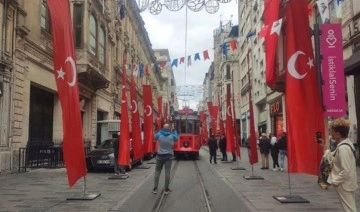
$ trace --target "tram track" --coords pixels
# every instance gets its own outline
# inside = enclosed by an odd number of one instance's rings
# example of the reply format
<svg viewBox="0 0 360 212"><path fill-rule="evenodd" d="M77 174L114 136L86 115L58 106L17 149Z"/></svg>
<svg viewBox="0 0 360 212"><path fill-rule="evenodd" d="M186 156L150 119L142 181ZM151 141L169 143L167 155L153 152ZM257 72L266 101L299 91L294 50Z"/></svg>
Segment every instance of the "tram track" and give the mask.
<svg viewBox="0 0 360 212"><path fill-rule="evenodd" d="M204 181L197 163L197 161L193 161L193 165L195 170L195 177L194 182L197 182L197 185L199 185L202 198L204 202L204 206L201 211L211 212L213 211L211 206L211 202L207 191L205 187ZM151 211L154 212L159 212L166 211L165 206L166 204L170 204L167 200L170 194L165 194L164 191L164 187L161 191L159 196L155 202L155 203ZM177 173L179 165L182 161L176 161L172 168L170 178L170 182L172 182L174 177Z"/></svg>

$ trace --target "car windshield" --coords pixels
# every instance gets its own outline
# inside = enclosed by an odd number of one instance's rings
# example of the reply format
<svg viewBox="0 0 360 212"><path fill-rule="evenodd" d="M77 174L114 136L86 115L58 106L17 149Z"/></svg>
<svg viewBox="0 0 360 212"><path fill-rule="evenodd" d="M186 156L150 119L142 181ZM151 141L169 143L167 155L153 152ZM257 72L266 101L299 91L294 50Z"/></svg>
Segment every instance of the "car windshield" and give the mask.
<svg viewBox="0 0 360 212"><path fill-rule="evenodd" d="M111 139L107 140L106 140L101 143L99 147L99 148L108 149L113 148L113 140Z"/></svg>

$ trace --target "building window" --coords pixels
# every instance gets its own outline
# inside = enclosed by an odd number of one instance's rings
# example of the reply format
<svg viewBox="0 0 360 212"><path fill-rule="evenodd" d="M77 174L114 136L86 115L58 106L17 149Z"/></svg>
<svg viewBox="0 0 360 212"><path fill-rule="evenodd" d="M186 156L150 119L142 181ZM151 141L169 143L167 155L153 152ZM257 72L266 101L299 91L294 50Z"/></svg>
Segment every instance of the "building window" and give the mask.
<svg viewBox="0 0 360 212"><path fill-rule="evenodd" d="M231 69L230 65L226 65L226 78L227 80L231 80Z"/></svg>
<svg viewBox="0 0 360 212"><path fill-rule="evenodd" d="M95 56L97 51L96 45L97 35L96 30L97 32L96 21L95 17L92 13L90 16L89 25L89 36L90 50Z"/></svg>
<svg viewBox="0 0 360 212"><path fill-rule="evenodd" d="M102 27L100 27L99 40L99 61L104 64L105 62L105 29Z"/></svg>
<svg viewBox="0 0 360 212"><path fill-rule="evenodd" d="M74 42L75 48L82 48L83 46L83 41L82 43L83 35L83 21L82 23L83 17L83 10L84 6L81 4L74 4L73 13L73 17L74 35Z"/></svg>
<svg viewBox="0 0 360 212"><path fill-rule="evenodd" d="M41 3L41 28L46 31L46 32L51 33L51 25L49 12L46 2L46 0L42 0Z"/></svg>

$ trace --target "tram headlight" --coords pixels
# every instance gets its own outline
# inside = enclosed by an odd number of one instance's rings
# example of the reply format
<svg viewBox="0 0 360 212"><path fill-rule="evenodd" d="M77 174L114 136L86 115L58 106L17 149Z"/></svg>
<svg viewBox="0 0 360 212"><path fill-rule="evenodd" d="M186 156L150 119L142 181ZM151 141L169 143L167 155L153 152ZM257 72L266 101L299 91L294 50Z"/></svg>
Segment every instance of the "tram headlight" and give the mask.
<svg viewBox="0 0 360 212"><path fill-rule="evenodd" d="M183 144L184 147L189 147L189 143L190 145L189 141L184 141Z"/></svg>

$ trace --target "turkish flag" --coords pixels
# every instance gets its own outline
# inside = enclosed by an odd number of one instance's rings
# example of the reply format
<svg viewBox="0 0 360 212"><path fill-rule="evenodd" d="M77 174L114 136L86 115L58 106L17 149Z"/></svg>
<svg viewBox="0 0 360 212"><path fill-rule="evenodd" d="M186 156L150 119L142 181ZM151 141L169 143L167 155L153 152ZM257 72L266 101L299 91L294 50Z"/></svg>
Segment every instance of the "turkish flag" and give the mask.
<svg viewBox="0 0 360 212"><path fill-rule="evenodd" d="M208 59L210 60L209 53L208 55L208 50L207 50L203 51L204 62L205 61Z"/></svg>
<svg viewBox="0 0 360 212"><path fill-rule="evenodd" d="M315 140L315 135L317 131L324 133L324 119L321 101L317 85L317 75L314 64L314 58L312 44L310 36L309 25L307 0L293 0L288 2L286 10L286 61L287 65L286 74L285 99L286 111L286 118L288 149L288 169L290 173L305 173L317 175L319 166L323 151L321 147Z"/></svg>
<svg viewBox="0 0 360 212"><path fill-rule="evenodd" d="M143 158L143 154L141 136L141 129L140 116L138 108L137 93L134 77L135 76L131 75L130 84L130 92L131 104L132 124L132 145L135 159L141 159Z"/></svg>
<svg viewBox="0 0 360 212"><path fill-rule="evenodd" d="M145 67L145 74L146 76L150 76L149 65L150 64L146 64Z"/></svg>
<svg viewBox="0 0 360 212"><path fill-rule="evenodd" d="M234 152L235 148L234 147L234 136L233 121L232 117L231 100L231 91L230 84L227 84L226 89L226 129L226 142L227 140L226 151L229 152Z"/></svg>
<svg viewBox="0 0 360 212"><path fill-rule="evenodd" d="M265 38L269 30L269 25L264 25L261 29L258 35L260 37L261 37Z"/></svg>
<svg viewBox="0 0 360 212"><path fill-rule="evenodd" d="M55 78L62 110L63 132L63 152L68 178L69 187L71 187L76 183L78 179L86 175L86 167L85 156L82 132L82 125L80 112L79 99L77 76L73 38L69 1L49 0L47 2L50 11L53 43L53 53Z"/></svg>
<svg viewBox="0 0 360 212"><path fill-rule="evenodd" d="M235 142L235 147L234 145L236 153L240 160L241 157L240 152L240 140L238 132L238 127L236 117L235 103L235 99L234 97L235 93L234 86L231 88L233 88L233 94L232 98L233 108L232 106L233 112L234 126ZM235 79L232 76L233 80ZM233 84L234 85L234 81Z"/></svg>
<svg viewBox="0 0 360 212"><path fill-rule="evenodd" d="M144 107L143 112L144 110L144 149L145 153L153 153L154 151L153 147L154 137L153 113L152 106L152 90L150 85L143 85L143 101Z"/></svg>
<svg viewBox="0 0 360 212"><path fill-rule="evenodd" d="M250 132L250 143L249 160L251 165L252 165L258 162L257 142L257 139L255 129L254 116L252 98L252 83L249 84L249 108L250 124L249 128ZM248 70L248 76L249 82L251 82L250 74L250 70ZM247 61L249 65L249 52L247 55Z"/></svg>
<svg viewBox="0 0 360 212"><path fill-rule="evenodd" d="M232 40L231 42L230 40L230 46L232 50L233 51L237 49L237 41L236 40Z"/></svg>
<svg viewBox="0 0 360 212"><path fill-rule="evenodd" d="M122 80L122 92L121 113L120 131L119 144L119 151L118 164L121 165L126 166L130 165L130 142L129 127L128 106L126 90L126 77L127 79L126 72L126 61L125 59L126 55L124 55L123 63Z"/></svg>
<svg viewBox="0 0 360 212"><path fill-rule="evenodd" d="M275 63L277 44L278 39L279 35L275 32L271 30L271 32L266 34L265 39L265 47L266 69L266 82L269 87L271 87L275 85L276 81L276 76ZM265 0L264 19L264 24L270 27L270 30L272 27L274 22L279 19L279 0Z"/></svg>
<svg viewBox="0 0 360 212"><path fill-rule="evenodd" d="M222 115L222 113L219 113L219 130L221 135L225 134L225 130L224 123ZM218 94L218 99L219 111L222 111L221 106L220 97Z"/></svg>

